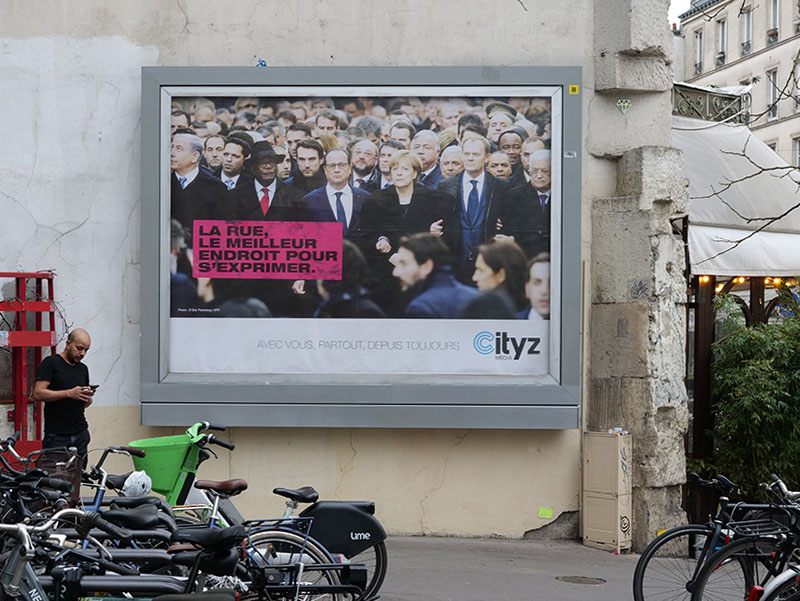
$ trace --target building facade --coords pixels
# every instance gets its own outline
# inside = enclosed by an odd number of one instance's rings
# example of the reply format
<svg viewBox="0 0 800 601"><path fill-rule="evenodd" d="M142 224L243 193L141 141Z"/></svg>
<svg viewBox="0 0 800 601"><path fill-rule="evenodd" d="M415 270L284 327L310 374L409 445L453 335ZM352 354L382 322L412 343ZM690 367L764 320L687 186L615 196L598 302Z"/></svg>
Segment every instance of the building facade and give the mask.
<svg viewBox="0 0 800 601"><path fill-rule="evenodd" d="M671 44L665 0L510 0L502 5L471 0L324 3L318 0L165 3L153 0L112 8L102 1L11 0L0 7L0 57L6 106L0 121L10 141L0 163L0 212L6 225L0 257L0 271L56 270L56 294L69 327L85 327L94 336L86 362L100 388L88 415L94 447L180 432L181 428L140 426L139 357L154 350L141 347L139 214L149 199L141 195L140 137L142 66L421 66L580 66L583 74L573 92L581 97L582 193L569 201L581 204L581 271L563 275L581 283L575 319L581 321L580 429L561 430L237 427L225 434L238 446L235 452L203 466L205 477L245 477L251 485L238 504L249 518L277 515L282 507L271 488L313 484L324 498L376 500L378 516L392 534L520 537L559 520L576 523L581 506L582 432L621 427L633 433L633 529L635 546L642 548L658 531L681 522L680 487L685 477L683 442L687 424L684 378L685 290L683 245L670 223L686 214L688 203L680 153L670 147ZM4 296L14 295L7 282L0 282Z"/></svg>
<svg viewBox="0 0 800 601"><path fill-rule="evenodd" d="M687 83L712 87L751 86L750 129L790 164L800 165L800 71L798 64L800 48L800 5L790 0L768 0L761 2L734 0L704 0L693 2L690 9L680 16L681 22L683 51L682 64L684 79Z"/></svg>

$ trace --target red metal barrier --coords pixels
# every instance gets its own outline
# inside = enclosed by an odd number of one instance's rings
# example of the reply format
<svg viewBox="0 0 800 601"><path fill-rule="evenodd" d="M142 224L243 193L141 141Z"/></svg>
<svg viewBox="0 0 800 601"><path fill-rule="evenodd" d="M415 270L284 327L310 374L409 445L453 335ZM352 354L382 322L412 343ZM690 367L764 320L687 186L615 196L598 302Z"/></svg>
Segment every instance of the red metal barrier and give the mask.
<svg viewBox="0 0 800 601"><path fill-rule="evenodd" d="M37 370L42 359L42 347L50 347L50 354L56 354L56 344L53 274L48 272L25 273L21 272L0 272L0 278L10 278L15 280L16 288L16 299L0 301L0 311L15 313L11 331L0 331L0 347L10 347L12 351L12 389L13 399L0 399L0 402L14 402L14 408L9 414L8 419L14 421L14 430L21 432L17 450L22 454L41 448L42 430L42 413L40 404L34 404L33 417L33 430L30 436L28 430L28 404L34 401L29 396L27 348L33 348L33 371ZM34 281L34 298L28 299L28 281ZM28 329L27 313L34 313L34 329ZM43 317L46 313L50 328L43 330ZM43 295L43 285L46 281L48 294Z"/></svg>

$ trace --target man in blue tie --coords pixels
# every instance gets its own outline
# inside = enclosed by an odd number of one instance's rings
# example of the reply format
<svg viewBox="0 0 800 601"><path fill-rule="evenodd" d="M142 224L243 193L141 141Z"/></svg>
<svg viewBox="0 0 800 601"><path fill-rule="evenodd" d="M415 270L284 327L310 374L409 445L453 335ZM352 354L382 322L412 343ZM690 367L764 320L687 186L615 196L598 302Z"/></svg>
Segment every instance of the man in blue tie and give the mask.
<svg viewBox="0 0 800 601"><path fill-rule="evenodd" d="M323 168L327 181L326 185L316 189L302 197L299 204L298 219L319 222L329 222L338 221L343 226L343 237L349 239L358 245L359 228L364 205L370 197L369 193L349 185L351 169L349 155L345 149L335 148L327 151Z"/></svg>
<svg viewBox="0 0 800 601"><path fill-rule="evenodd" d="M456 275L459 280L473 286L472 277L479 246L491 240L497 232L497 208L508 188L508 183L504 180L494 177L484 170L490 150L490 142L485 137L471 137L464 141L462 148L464 160L464 171L455 176L442 180L438 188L452 197L453 203L445 218L431 226L431 233L440 235L454 254L453 264L457 266Z"/></svg>
<svg viewBox="0 0 800 601"><path fill-rule="evenodd" d="M216 209L222 202L227 189L221 181L200 167L200 162L203 150L203 140L194 134L175 134L172 139L170 154L170 166L172 170L171 183L171 217L183 225L185 238L189 247L191 247L193 221L200 219L213 219Z"/></svg>
<svg viewBox="0 0 800 601"><path fill-rule="evenodd" d="M245 141L240 138L231 138L226 142L222 155L222 168L220 178L229 190L241 185L245 185L252 182L252 177L243 171L245 161L249 156L252 148Z"/></svg>

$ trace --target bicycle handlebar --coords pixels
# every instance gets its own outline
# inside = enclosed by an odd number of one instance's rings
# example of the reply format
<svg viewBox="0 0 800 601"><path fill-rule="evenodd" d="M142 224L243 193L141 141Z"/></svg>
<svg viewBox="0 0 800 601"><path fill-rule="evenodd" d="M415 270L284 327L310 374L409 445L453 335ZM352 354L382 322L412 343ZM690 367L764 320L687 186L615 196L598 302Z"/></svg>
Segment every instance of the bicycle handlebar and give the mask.
<svg viewBox="0 0 800 601"><path fill-rule="evenodd" d="M122 446L117 448L119 452L127 453L132 456L142 458L146 457L146 450L144 449L135 448L127 446Z"/></svg>
<svg viewBox="0 0 800 601"><path fill-rule="evenodd" d="M12 436L3 441L2 445L5 447L11 447L15 446L16 442L19 440L21 433L20 431L16 431Z"/></svg>
<svg viewBox="0 0 800 601"><path fill-rule="evenodd" d="M92 525L105 532L115 538L121 540L130 539L132 535L129 531L118 526L106 520L100 516L100 514L93 512L87 513L87 520L89 520Z"/></svg>
<svg viewBox="0 0 800 601"><path fill-rule="evenodd" d="M718 474L710 480L702 479L697 473L691 472L688 477L697 482L699 485L713 487L719 489L722 493L727 494L739 489L739 485L735 483L723 475Z"/></svg>
<svg viewBox="0 0 800 601"><path fill-rule="evenodd" d="M204 426L206 430L224 431L226 430L226 426L211 423L207 422L204 422Z"/></svg>
<svg viewBox="0 0 800 601"><path fill-rule="evenodd" d="M40 483L41 486L45 486L65 493L71 493L73 490L73 486L70 482L63 480L52 478L41 478Z"/></svg>
<svg viewBox="0 0 800 601"><path fill-rule="evenodd" d="M763 485L783 500L796 501L800 498L800 492L796 491L790 491L780 477L773 473L769 474L773 483Z"/></svg>
<svg viewBox="0 0 800 601"><path fill-rule="evenodd" d="M207 442L221 446L231 451L235 449L235 445L234 444L221 439L213 435L207 435Z"/></svg>

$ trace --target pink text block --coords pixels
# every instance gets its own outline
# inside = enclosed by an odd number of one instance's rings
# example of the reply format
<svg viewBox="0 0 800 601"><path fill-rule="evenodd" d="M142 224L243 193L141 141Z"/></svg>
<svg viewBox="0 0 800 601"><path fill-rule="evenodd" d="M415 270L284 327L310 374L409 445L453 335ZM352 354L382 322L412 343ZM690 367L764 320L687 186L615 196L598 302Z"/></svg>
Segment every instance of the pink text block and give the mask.
<svg viewBox="0 0 800 601"><path fill-rule="evenodd" d="M341 280L342 225L337 222L284 222L196 220L193 225L193 277L248 279L284 279L291 280L306 279Z"/></svg>

